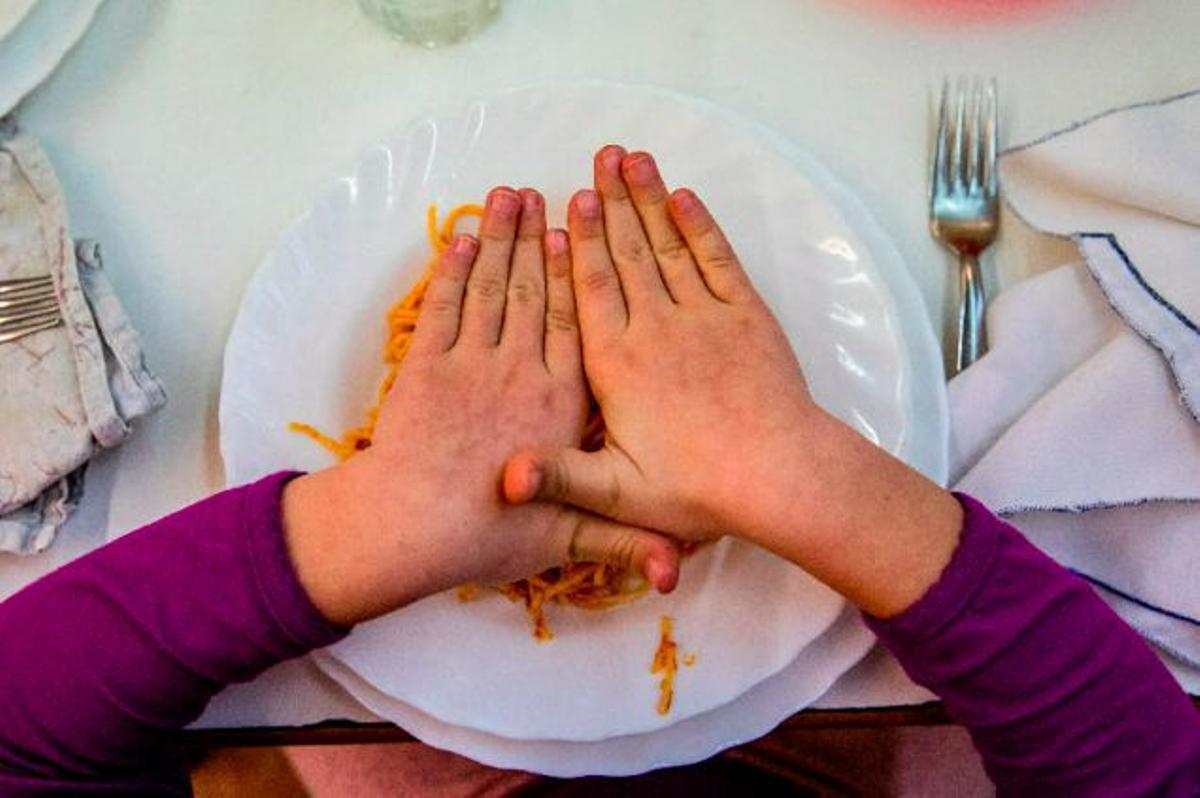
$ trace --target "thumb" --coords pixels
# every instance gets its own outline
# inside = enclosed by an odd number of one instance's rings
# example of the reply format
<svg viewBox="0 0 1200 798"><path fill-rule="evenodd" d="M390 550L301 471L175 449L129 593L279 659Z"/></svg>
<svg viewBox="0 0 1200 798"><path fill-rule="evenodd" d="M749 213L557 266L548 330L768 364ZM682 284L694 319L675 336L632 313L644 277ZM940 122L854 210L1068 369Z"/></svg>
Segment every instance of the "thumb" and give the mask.
<svg viewBox="0 0 1200 798"><path fill-rule="evenodd" d="M661 593L668 593L676 587L679 575L680 552L676 544L665 536L639 528L628 526L586 513L569 511L571 536L567 546L568 560L574 562L592 562L603 563L622 569L641 573L652 586Z"/></svg>
<svg viewBox="0 0 1200 798"><path fill-rule="evenodd" d="M505 465L503 479L504 498L511 504L520 504L535 500L556 502L570 504L605 516L620 517L622 486L611 450L605 449L590 453L574 448L557 450L538 450L522 452L512 456Z"/></svg>

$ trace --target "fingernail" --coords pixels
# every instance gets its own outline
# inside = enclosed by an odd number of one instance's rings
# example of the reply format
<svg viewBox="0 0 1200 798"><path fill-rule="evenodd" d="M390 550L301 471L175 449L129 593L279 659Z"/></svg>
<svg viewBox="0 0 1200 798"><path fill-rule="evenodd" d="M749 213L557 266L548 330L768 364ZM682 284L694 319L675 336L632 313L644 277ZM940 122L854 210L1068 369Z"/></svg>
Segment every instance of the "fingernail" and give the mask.
<svg viewBox="0 0 1200 798"><path fill-rule="evenodd" d="M623 165L628 175L639 182L650 182L659 176L654 159L647 153L635 153L624 160Z"/></svg>
<svg viewBox="0 0 1200 798"><path fill-rule="evenodd" d="M648 580L656 589L661 591L666 575L664 566L656 559L649 559L645 565L645 575Z"/></svg>
<svg viewBox="0 0 1200 798"><path fill-rule="evenodd" d="M521 491L521 495L525 497L528 502L537 498L541 490L544 479L542 469L536 466L530 466L526 472L524 489Z"/></svg>
<svg viewBox="0 0 1200 798"><path fill-rule="evenodd" d="M491 210L503 218L515 218L521 205L521 198L510 189L500 188L492 191L488 198L488 204Z"/></svg>
<svg viewBox="0 0 1200 798"><path fill-rule="evenodd" d="M608 145L603 150L600 157L601 163L606 169L613 170L619 170L620 164L625 155L625 150L617 145Z"/></svg>
<svg viewBox="0 0 1200 798"><path fill-rule="evenodd" d="M673 193L671 199L676 208L681 211L690 212L697 210L700 206L698 197L689 189L679 189Z"/></svg>
<svg viewBox="0 0 1200 798"><path fill-rule="evenodd" d="M598 216L600 212L600 205L598 197L595 191L588 189L579 192L576 196L576 206L581 215L589 218Z"/></svg>
<svg viewBox="0 0 1200 798"><path fill-rule="evenodd" d="M540 193L532 189L523 189L519 192L522 202L522 208L523 212L536 213L540 211L543 204L543 199Z"/></svg>
<svg viewBox="0 0 1200 798"><path fill-rule="evenodd" d="M477 248L478 244L477 240L471 235L463 234L456 237L452 245L453 252L458 255L466 256L470 256L474 254Z"/></svg>
<svg viewBox="0 0 1200 798"><path fill-rule="evenodd" d="M558 256L565 255L567 251L567 237L565 232L560 229L553 229L547 232L546 243L548 252L552 255Z"/></svg>

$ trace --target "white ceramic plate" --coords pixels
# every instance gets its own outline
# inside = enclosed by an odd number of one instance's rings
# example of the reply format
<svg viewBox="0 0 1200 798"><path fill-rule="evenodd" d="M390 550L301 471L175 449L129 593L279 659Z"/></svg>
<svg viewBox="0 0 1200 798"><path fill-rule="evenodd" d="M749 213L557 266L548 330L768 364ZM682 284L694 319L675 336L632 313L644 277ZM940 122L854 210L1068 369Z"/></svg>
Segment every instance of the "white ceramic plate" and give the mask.
<svg viewBox="0 0 1200 798"><path fill-rule="evenodd" d="M938 353L917 295L893 249L862 209L815 164L777 137L711 105L657 90L604 85L524 89L433 116L368 150L353 172L321 195L313 209L288 229L248 289L227 347L221 406L221 441L230 483L243 482L282 467L318 468L328 462L321 451L283 428L288 419L303 419L335 431L356 422L381 373L377 353L361 342L380 339L384 309L416 277L426 258L421 219L425 203L476 200L494 183L533 184L546 191L552 211L590 177L590 152L609 139L653 150L670 182L691 184L708 198L794 342L817 399L886 449L909 457L917 447L936 454L935 477L944 471L945 412ZM690 560L680 590L602 614L565 610L549 618L559 637L549 645L534 645L522 612L498 599L463 606L441 595L360 627L331 653L386 693L444 722L514 739L593 740L652 731L723 705L791 663L836 618L843 602L794 567L751 547L728 541ZM655 682L646 671L662 613L676 616L680 646L702 658L666 719L654 713ZM930 408L914 409L915 384L932 396Z"/></svg>
<svg viewBox="0 0 1200 798"><path fill-rule="evenodd" d="M834 624L779 673L756 685L736 700L657 731L590 742L514 740L444 723L378 690L338 659L323 652L314 655L320 667L369 710L408 731L423 742L495 767L522 770L566 778L589 775L622 776L701 761L722 750L756 739L790 716L794 708L808 705L826 691L845 670L863 657L876 639L862 623L857 611L848 605ZM684 686L689 674L685 669L679 677Z"/></svg>
<svg viewBox="0 0 1200 798"><path fill-rule="evenodd" d="M0 43L19 25L37 0L0 0Z"/></svg>
<svg viewBox="0 0 1200 798"><path fill-rule="evenodd" d="M101 0L42 0L34 5L25 0L0 0L0 115L5 114L19 103L22 98L45 80L89 27ZM5 24L10 26L5 36Z"/></svg>

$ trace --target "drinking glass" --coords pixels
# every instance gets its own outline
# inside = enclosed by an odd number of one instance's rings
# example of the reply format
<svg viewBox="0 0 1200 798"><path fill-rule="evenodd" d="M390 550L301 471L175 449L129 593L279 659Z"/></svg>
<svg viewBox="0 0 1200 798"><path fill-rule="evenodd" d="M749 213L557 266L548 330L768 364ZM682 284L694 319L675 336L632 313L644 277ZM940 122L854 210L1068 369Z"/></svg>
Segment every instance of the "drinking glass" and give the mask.
<svg viewBox="0 0 1200 798"><path fill-rule="evenodd" d="M359 5L367 16L393 34L408 41L428 47L442 46L460 41L473 35L489 23L498 11L501 0L359 0Z"/></svg>

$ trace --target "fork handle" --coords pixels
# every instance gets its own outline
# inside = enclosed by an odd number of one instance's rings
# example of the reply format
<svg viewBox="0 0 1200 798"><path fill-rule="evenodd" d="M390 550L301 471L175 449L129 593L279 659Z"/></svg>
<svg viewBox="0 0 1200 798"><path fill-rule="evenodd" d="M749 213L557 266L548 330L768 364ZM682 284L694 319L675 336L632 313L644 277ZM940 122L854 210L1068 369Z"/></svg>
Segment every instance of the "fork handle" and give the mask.
<svg viewBox="0 0 1200 798"><path fill-rule="evenodd" d="M978 259L975 255L964 254L959 256L959 276L960 298L957 349L956 374L968 367L986 352L987 347L984 320L985 299L982 275Z"/></svg>

